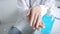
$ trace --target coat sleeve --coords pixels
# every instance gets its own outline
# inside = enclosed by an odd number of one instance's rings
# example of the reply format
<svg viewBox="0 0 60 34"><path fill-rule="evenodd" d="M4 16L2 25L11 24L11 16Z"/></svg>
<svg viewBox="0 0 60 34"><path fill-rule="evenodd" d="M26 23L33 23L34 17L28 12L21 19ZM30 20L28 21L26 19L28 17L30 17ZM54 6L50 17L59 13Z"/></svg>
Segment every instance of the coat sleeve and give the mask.
<svg viewBox="0 0 60 34"><path fill-rule="evenodd" d="M22 10L23 9L24 10L28 9L27 3L26 0L17 0L17 7Z"/></svg>

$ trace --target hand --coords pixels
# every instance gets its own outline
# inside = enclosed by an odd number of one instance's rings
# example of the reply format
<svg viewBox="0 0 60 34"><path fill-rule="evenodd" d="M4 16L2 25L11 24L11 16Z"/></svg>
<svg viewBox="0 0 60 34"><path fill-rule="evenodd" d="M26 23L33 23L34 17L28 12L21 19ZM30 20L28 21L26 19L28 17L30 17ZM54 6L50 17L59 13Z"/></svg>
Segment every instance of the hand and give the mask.
<svg viewBox="0 0 60 34"><path fill-rule="evenodd" d="M29 9L27 13L27 16L31 26L34 28L32 29L37 29L38 30L44 26L41 20L41 10L40 6L36 6L34 7Z"/></svg>

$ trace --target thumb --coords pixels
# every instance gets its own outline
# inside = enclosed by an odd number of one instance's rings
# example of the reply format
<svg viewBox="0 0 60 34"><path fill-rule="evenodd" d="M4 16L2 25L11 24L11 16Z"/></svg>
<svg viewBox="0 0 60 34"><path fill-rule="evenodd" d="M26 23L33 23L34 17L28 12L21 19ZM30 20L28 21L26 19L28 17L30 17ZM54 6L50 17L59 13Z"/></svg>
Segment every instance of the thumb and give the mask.
<svg viewBox="0 0 60 34"><path fill-rule="evenodd" d="M28 11L26 16L29 16L30 15L31 7Z"/></svg>

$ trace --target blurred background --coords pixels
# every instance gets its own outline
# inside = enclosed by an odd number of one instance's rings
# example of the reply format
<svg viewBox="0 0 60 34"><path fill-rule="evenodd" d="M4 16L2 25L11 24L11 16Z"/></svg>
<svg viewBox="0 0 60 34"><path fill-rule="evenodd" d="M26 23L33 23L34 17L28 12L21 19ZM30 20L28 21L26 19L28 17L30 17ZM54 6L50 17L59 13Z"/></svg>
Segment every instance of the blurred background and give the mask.
<svg viewBox="0 0 60 34"><path fill-rule="evenodd" d="M16 23L18 11L17 10L16 4L16 0L0 0L0 34L7 34L8 31L11 26L15 23Z"/></svg>
<svg viewBox="0 0 60 34"><path fill-rule="evenodd" d="M0 34L7 34L7 33L11 26L16 23L17 20L18 11L17 11L17 8L16 5L18 4L16 2L17 0L0 0ZM60 6L60 0L56 0L57 4L56 6L58 6L59 5ZM57 25L56 27L58 28L57 26L60 26L58 25L59 23L57 24L56 22L56 25ZM60 32L60 30L57 29L57 30L54 30ZM55 27L55 26L54 26ZM54 29L55 29L55 28Z"/></svg>

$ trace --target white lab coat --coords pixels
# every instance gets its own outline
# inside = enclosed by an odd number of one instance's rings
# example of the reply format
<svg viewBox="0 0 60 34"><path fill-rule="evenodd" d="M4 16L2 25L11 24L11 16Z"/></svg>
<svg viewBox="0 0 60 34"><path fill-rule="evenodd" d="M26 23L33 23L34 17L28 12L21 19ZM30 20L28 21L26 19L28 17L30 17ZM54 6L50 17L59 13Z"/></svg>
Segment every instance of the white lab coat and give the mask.
<svg viewBox="0 0 60 34"><path fill-rule="evenodd" d="M41 4L47 5L52 7L54 4L55 3L54 0L46 0L48 1L42 0L42 3L41 0L31 0L31 6L33 7L39 5L43 5ZM18 0L17 3L17 7L24 10L25 9L29 9L30 3L29 5L29 0Z"/></svg>
<svg viewBox="0 0 60 34"><path fill-rule="evenodd" d="M24 29L25 26L28 26L29 27L28 25L24 25L28 23L24 23L24 22L26 22L26 14L28 9L29 9L30 4L29 4L29 0L17 0L17 7L18 7L18 11L19 11L18 21L16 25L13 26L18 28L18 29L22 31L22 29ZM44 4L45 6L48 6L51 7L51 8L55 6L55 3L54 0L47 0L47 1L45 1L43 0L42 4L40 4L41 0L31 0L31 7L33 7L38 5L43 5ZM20 22L22 22L20 23ZM21 23L23 23L21 24ZM55 33L55 32L54 32Z"/></svg>

